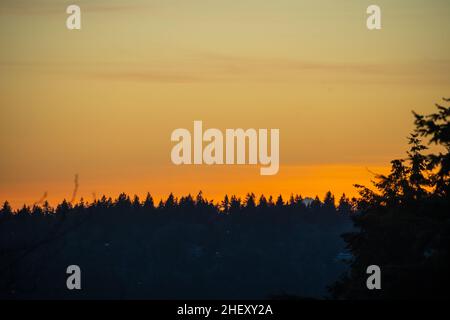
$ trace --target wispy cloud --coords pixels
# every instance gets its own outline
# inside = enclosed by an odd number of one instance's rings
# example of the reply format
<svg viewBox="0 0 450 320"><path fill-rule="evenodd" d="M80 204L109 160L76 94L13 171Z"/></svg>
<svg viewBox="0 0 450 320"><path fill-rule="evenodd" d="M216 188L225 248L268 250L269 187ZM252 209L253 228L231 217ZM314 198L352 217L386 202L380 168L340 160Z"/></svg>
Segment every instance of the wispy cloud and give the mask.
<svg viewBox="0 0 450 320"><path fill-rule="evenodd" d="M296 59L289 59L276 57L270 58L251 57L227 55L211 53L206 53L199 56L205 63L223 67L227 70L247 72L251 72L259 70L264 71L289 71L293 72L304 71L321 71L341 73L359 73L377 75L410 75L419 71L421 72L450 71L450 60L427 60L406 62L376 63L335 62L331 61L312 61Z"/></svg>
<svg viewBox="0 0 450 320"><path fill-rule="evenodd" d="M184 83L205 82L213 80L211 77L205 77L197 74L180 72L174 72L158 71L148 70L146 71L111 71L97 72L89 74L89 77L110 80L130 81L143 82L171 83Z"/></svg>
<svg viewBox="0 0 450 320"><path fill-rule="evenodd" d="M227 82L234 81L281 82L309 81L350 83L401 83L420 84L433 83L450 84L450 60L427 60L404 62L367 63L324 61L313 61L275 57L259 57L237 56L212 53L181 54L175 58L166 58L153 61L116 62L110 61L0 61L0 68L19 68L29 70L35 69L41 72L62 74L66 73L75 74L85 77L118 81L172 83Z"/></svg>
<svg viewBox="0 0 450 320"><path fill-rule="evenodd" d="M418 83L450 83L450 60L428 60L408 62L373 63L357 63L297 60L280 58L257 58L206 53L186 57L184 62L177 61L172 63L163 60L160 64L144 65L123 65L104 69L94 73L93 76L113 80L151 82L172 82L176 83L199 82L256 81L261 82L323 81L345 82L390 83L401 82Z"/></svg>

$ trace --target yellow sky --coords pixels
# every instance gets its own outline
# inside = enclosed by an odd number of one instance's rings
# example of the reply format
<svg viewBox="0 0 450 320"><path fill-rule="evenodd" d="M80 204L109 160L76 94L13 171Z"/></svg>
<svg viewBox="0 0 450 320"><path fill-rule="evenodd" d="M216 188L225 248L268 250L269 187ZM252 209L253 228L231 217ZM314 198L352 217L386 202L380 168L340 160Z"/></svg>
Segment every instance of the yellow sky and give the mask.
<svg viewBox="0 0 450 320"><path fill-rule="evenodd" d="M424 113L430 112L440 97L447 95L450 84L450 18L450 4L447 0L421 1L342 1L258 0L222 1L191 0L141 1L136 0L44 1L5 0L0 2L0 201L8 199L15 205L35 202L46 190L51 201L70 198L75 172L80 176L79 195L91 200L92 193L114 195L121 191L140 194L149 191L160 197L172 191L180 195L201 190L209 197L249 191L277 194L301 193L305 196L323 195L327 190L354 194L353 183L368 183L371 176L368 170L383 172L391 159L402 156L412 124L411 109ZM170 133L177 128L192 128L193 120L202 120L205 128L280 128L280 173L272 177L260 177L258 168L225 166L202 167L172 166L170 159ZM381 6L383 30L370 32L365 26L365 8L373 2ZM82 31L70 31L65 28L66 6L73 3L80 5L82 12Z"/></svg>

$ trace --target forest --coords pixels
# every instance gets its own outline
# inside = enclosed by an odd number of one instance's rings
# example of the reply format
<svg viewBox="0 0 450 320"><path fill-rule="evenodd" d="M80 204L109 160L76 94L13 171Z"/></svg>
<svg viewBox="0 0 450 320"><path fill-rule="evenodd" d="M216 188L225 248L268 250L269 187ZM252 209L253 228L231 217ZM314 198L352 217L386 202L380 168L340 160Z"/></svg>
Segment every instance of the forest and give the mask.
<svg viewBox="0 0 450 320"><path fill-rule="evenodd" d="M204 199L201 192L195 198L188 196L177 199L172 195L155 206L150 194L141 202L137 196L131 199L123 193L114 200L104 197L90 204L80 202L73 205L65 200L54 209L45 203L41 206L25 207L13 213L6 203L1 211L0 233L1 239L1 293L7 298L147 298L157 299L216 298L267 298L284 295L321 297L326 294L325 287L344 270L344 264L335 259L343 248L343 241L338 238L340 234L351 229L350 211L351 206L347 198L342 197L337 208L333 196L329 192L323 201L315 198L308 206L300 196L292 197L286 203L280 196L275 200L261 196L257 201L252 193L243 200L228 196L218 205ZM79 265L82 271L83 287L78 293L66 289L66 267L73 264Z"/></svg>
<svg viewBox="0 0 450 320"><path fill-rule="evenodd" d="M200 191L195 197L189 195L178 198L171 194L156 204L150 193L143 199L122 194L114 199L105 196L90 203L64 200L54 208L45 202L13 210L6 201L0 210L0 299L299 299L369 299L448 298L450 261L449 172L450 131L449 124L450 107L437 104L435 113L428 115L413 114L415 127L408 139L409 148L404 159L392 160L389 175L375 175L372 187L356 185L360 196L349 200L344 194L338 199L329 191L322 200L317 196L312 199L293 194L289 199L260 196L250 193L243 199L228 195L219 203L207 200ZM66 286L66 267L78 264L82 273L82 290L68 290ZM382 273L382 290L368 290L366 286L366 267L378 264Z"/></svg>

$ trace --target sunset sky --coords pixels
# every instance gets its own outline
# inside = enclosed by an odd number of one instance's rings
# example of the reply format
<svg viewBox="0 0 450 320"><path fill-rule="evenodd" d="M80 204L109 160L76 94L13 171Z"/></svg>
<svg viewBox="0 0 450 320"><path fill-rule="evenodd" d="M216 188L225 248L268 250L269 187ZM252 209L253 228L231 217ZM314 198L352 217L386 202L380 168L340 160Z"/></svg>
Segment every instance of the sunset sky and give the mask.
<svg viewBox="0 0 450 320"><path fill-rule="evenodd" d="M407 145L406 138L413 126L412 110L422 113L433 112L434 103L450 93L450 4L448 0L347 1L325 0L282 0L272 1L250 0L118 0L42 1L0 0L0 201L8 200L14 206L34 203L46 192L51 203L72 197L74 174L79 174L78 200L81 196L89 201L104 194L115 197L120 192L143 195L149 190L158 200L172 192L179 196L201 190L209 198L217 199L226 193L244 195L248 190L257 194L323 196L326 191L355 195L354 183L368 184L374 172L385 172L390 160L404 155ZM170 159L171 147L170 134L176 127L192 130L193 120L202 120L204 128L280 128L280 172L274 176L260 176L258 166L174 166ZM369 31L366 27L366 7L377 3L382 9L382 31ZM66 7L70 4L80 5L82 14L82 31L66 29Z"/></svg>

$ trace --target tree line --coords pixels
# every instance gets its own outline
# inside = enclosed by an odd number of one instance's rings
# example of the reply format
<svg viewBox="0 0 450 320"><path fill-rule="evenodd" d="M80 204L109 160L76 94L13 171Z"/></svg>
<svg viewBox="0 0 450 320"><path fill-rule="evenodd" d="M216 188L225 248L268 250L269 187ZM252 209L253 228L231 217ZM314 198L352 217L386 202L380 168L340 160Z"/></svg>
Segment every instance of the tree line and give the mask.
<svg viewBox="0 0 450 320"><path fill-rule="evenodd" d="M354 211L356 204L356 198L349 199L344 193L336 203L335 197L329 190L322 200L317 196L314 198L304 198L300 195L292 195L286 202L280 194L275 200L272 196L267 197L262 195L257 199L254 193L248 193L244 199L233 195L230 198L227 194L220 203L216 203L203 197L202 190L194 197L190 194L177 199L172 192L165 201L162 198L156 206L152 194L148 193L143 201L136 194L132 198L125 193L121 193L118 197L114 199L104 196L95 200L91 203L86 203L82 197L78 203L73 204L65 199L55 207L51 207L47 200L40 204L35 204L31 206L25 205L14 211L8 201L5 201L0 211L0 221L9 219L14 216L21 217L25 217L30 216L37 217L49 215L52 216L65 215L86 210L87 211L97 208L119 208L124 211L135 211L152 213L160 211L194 209L207 209L218 214L232 214L247 213L253 211L295 210L299 213L306 212L335 212L336 214L349 215Z"/></svg>
<svg viewBox="0 0 450 320"><path fill-rule="evenodd" d="M338 238L342 232L351 230L352 201L344 195L337 202L330 191L321 199L306 199L292 195L286 202L280 195L275 199L250 193L244 198L225 196L219 204L208 201L200 191L196 197L188 196L177 198L172 194L156 205L150 193L142 200L121 193L116 199L103 197L88 204L82 200L73 204L65 200L53 208L46 203L13 210L6 202L0 212L0 296L10 299L31 298L179 298L268 298L278 296L321 297L327 295L326 286L345 270L345 265L335 257L343 250L344 242ZM83 290L75 293L65 287L65 268L72 264L79 265L83 273Z"/></svg>

